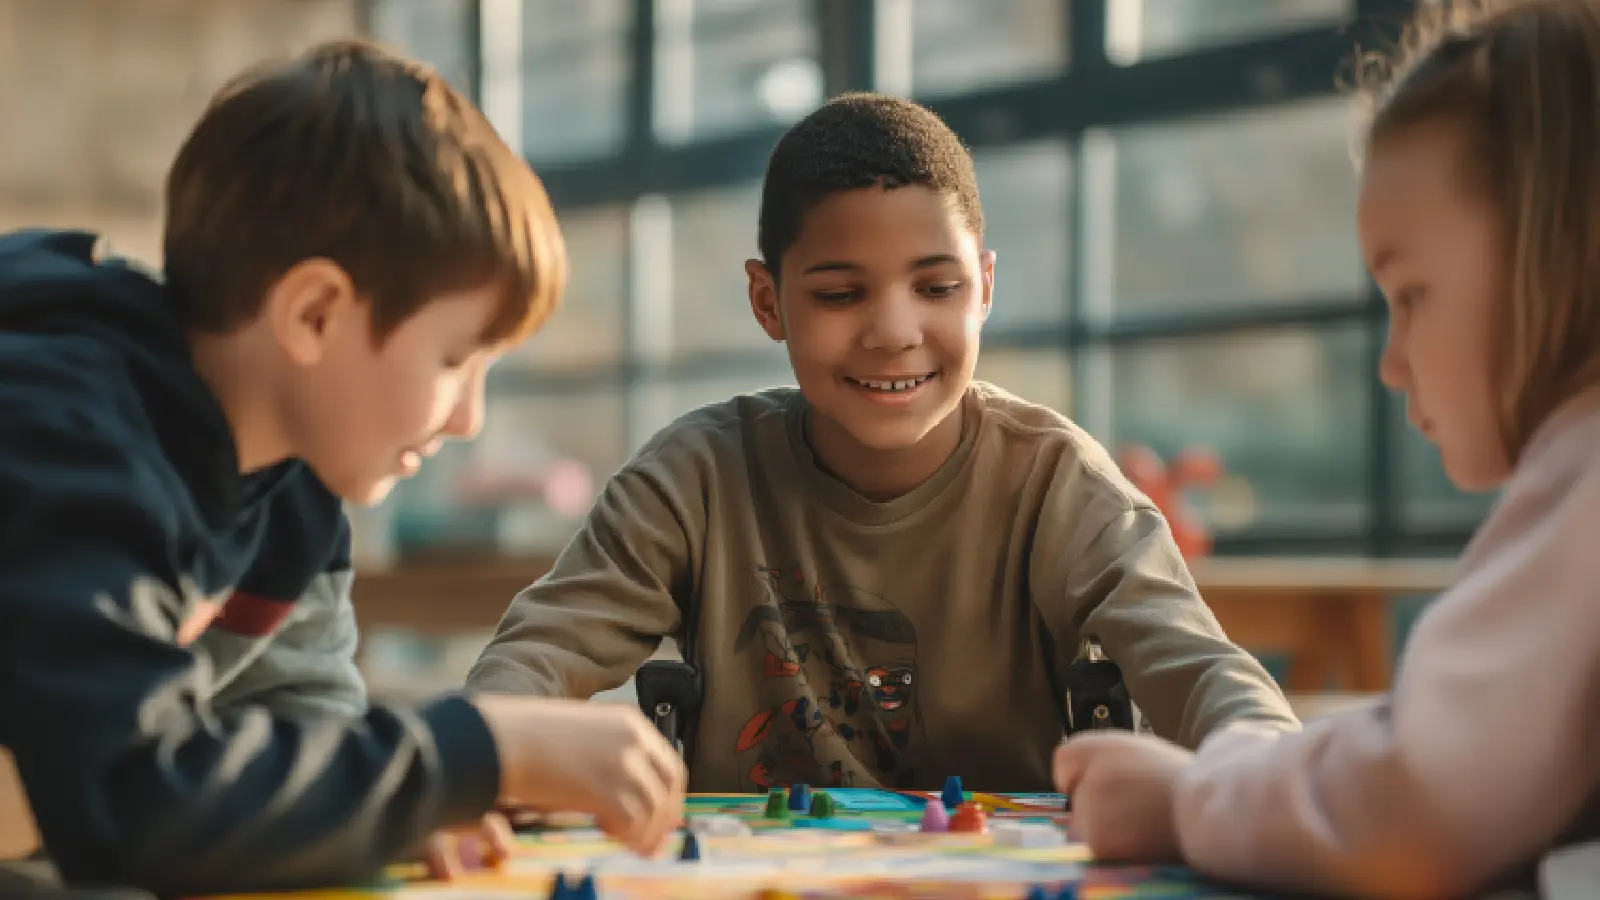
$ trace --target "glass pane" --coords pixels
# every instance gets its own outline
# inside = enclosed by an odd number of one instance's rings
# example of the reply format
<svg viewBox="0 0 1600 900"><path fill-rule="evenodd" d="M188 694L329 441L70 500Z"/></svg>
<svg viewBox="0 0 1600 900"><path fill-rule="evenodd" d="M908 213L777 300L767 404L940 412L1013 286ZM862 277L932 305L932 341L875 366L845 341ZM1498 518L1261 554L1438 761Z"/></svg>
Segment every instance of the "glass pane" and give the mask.
<svg viewBox="0 0 1600 900"><path fill-rule="evenodd" d="M911 21L911 83L914 96L931 98L973 91L982 88L1057 75L1065 69L1068 59L1066 13L1069 0L1005 0L982 2L971 0L901 0L909 9ZM897 22L884 22L885 27L903 27Z"/></svg>
<svg viewBox="0 0 1600 900"><path fill-rule="evenodd" d="M655 434L686 413L703 406L728 400L742 393L748 393L770 387L796 384L792 372L785 364L779 363L752 369L746 372L693 379L648 381L639 385L631 398L630 423L630 444L634 452Z"/></svg>
<svg viewBox="0 0 1600 900"><path fill-rule="evenodd" d="M974 158L984 210L987 246L996 252L995 303L987 324L1001 326L1061 323L1065 318L1071 250L1069 229L1072 173L1068 142L1053 139L1039 142L976 152Z"/></svg>
<svg viewBox="0 0 1600 900"><path fill-rule="evenodd" d="M547 369L567 369L610 364L620 362L624 333L623 313L627 297L628 214L626 208L601 207L558 213L568 251L570 270L569 288L561 305L541 331L505 359L503 365Z"/></svg>
<svg viewBox="0 0 1600 900"><path fill-rule="evenodd" d="M565 162L608 155L623 147L627 129L627 84L632 13L631 0L522 0L521 91L521 138L525 154L535 163ZM484 78L492 77L487 57Z"/></svg>
<svg viewBox="0 0 1600 900"><path fill-rule="evenodd" d="M751 314L748 298L748 280L742 267L745 260L757 255L756 241L760 191L759 182L671 197L672 345L677 356L687 358L703 350L760 349L774 346Z"/></svg>
<svg viewBox="0 0 1600 900"><path fill-rule="evenodd" d="M1395 486L1400 498L1400 515L1403 529L1411 531L1458 528L1477 525L1489 511L1497 494L1466 494L1455 488L1446 475L1437 449L1415 428L1406 421L1403 398L1391 396L1390 411L1398 434L1399 464Z"/></svg>
<svg viewBox="0 0 1600 900"><path fill-rule="evenodd" d="M625 461L623 393L614 389L597 389L550 396L489 396L483 432L475 442L451 444L396 493L392 522L401 555L456 552L540 555L558 550L570 537L596 497L599 486Z"/></svg>
<svg viewBox="0 0 1600 900"><path fill-rule="evenodd" d="M1070 416L1072 408L1072 375L1070 359L1063 350L1045 350L983 349L973 378L991 383L1023 399Z"/></svg>
<svg viewBox="0 0 1600 900"><path fill-rule="evenodd" d="M1347 103L1337 98L1215 117L1121 129L1085 140L1086 178L1112 186L1112 198L1096 190L1087 208L1094 228L1111 230L1110 258L1086 257L1083 263L1109 278L1091 278L1086 310L1098 319L1192 309L1196 306L1234 307L1275 305L1305 297L1349 294L1355 300L1364 290L1365 281L1354 229L1355 174L1347 152Z"/></svg>
<svg viewBox="0 0 1600 900"><path fill-rule="evenodd" d="M823 76L817 57L817 36L810 3L793 0L656 0L657 21L654 129L663 143L675 144L743 131L764 124L786 124L797 121L823 100Z"/></svg>
<svg viewBox="0 0 1600 900"><path fill-rule="evenodd" d="M371 28L375 37L431 65L454 86L472 96L477 88L472 82L473 57L478 37L473 31L472 0L375 0L371 7Z"/></svg>
<svg viewBox="0 0 1600 900"><path fill-rule="evenodd" d="M1316 330L1280 329L1148 342L1110 349L1110 364L1094 374L1098 406L1110 412L1109 436L1096 433L1115 454L1134 444L1145 445L1169 461L1188 448L1209 450L1219 457L1224 474L1219 483L1192 496L1215 534L1300 526L1357 530L1364 528L1368 429L1367 400L1368 340L1362 327Z"/></svg>
<svg viewBox="0 0 1600 900"><path fill-rule="evenodd" d="M1354 0L1107 0L1106 54L1116 64L1127 65L1146 59L1173 55L1204 47L1234 43L1305 28L1347 22L1353 12Z"/></svg>

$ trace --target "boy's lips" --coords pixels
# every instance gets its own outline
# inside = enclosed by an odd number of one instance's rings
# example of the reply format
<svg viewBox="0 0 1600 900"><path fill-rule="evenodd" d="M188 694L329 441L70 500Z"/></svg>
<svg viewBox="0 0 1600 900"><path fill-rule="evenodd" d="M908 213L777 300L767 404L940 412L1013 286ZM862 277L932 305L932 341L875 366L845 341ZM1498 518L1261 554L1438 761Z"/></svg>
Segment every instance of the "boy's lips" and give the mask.
<svg viewBox="0 0 1600 900"><path fill-rule="evenodd" d="M862 376L845 376L847 380L858 386L884 392L908 391L917 387L935 377L936 371L929 372L892 374L878 374Z"/></svg>
<svg viewBox="0 0 1600 900"><path fill-rule="evenodd" d="M915 374L892 374L867 377L845 376L844 380L858 397L881 407L902 408L912 405L937 378L938 371Z"/></svg>

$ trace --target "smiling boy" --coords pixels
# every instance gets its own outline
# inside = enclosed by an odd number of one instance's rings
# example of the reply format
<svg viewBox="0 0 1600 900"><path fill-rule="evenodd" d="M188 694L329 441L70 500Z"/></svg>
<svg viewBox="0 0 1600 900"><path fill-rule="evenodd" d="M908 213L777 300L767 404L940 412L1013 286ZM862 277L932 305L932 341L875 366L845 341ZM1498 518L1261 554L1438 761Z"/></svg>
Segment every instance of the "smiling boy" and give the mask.
<svg viewBox="0 0 1600 900"><path fill-rule="evenodd" d="M785 784L938 788L948 774L990 790L1050 790L1050 755L1065 731L1065 674L1086 637L1098 638L1157 733L1191 747L1226 722L1248 718L1284 730L1299 726L1281 693L1255 659L1228 641L1202 602L1161 515L1125 481L1102 448L1066 418L972 379L994 291L995 256L982 246L983 220L970 155L933 113L905 100L851 94L834 100L792 128L772 152L762 196L757 259L746 262L751 309L766 335L787 347L799 389L772 389L694 410L656 435L612 480L549 574L517 596L468 679L475 687L579 698L621 683L695 610L692 662L704 673L704 704L685 741L695 791L750 790Z"/></svg>
<svg viewBox="0 0 1600 900"><path fill-rule="evenodd" d="M538 328L559 302L567 271L562 239L540 182L475 109L435 73L361 42L338 42L242 76L218 95L183 144L168 177L162 278L113 256L94 233L32 230L0 237L0 715L0 823L35 820L43 852L70 884L128 885L169 897L352 882L413 849L434 829L472 824L499 800L592 811L606 830L643 849L655 849L677 820L684 775L671 749L636 711L490 694L441 697L419 708L363 702L339 631L326 651L338 673L319 682L307 672L240 685L237 668L253 669L247 645L281 639L315 657L322 636L311 618L293 638L277 631L309 594L348 619L348 597L327 593L348 576L349 533L341 502L376 503L447 439L470 439L481 427L485 371L497 357ZM33 849L8 840L10 857Z"/></svg>

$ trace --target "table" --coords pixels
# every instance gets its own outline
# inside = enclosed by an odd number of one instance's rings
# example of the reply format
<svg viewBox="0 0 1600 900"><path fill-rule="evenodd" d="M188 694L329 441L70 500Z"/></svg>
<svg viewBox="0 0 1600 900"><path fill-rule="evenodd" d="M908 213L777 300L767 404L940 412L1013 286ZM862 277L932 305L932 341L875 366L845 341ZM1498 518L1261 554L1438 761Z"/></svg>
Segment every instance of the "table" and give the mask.
<svg viewBox="0 0 1600 900"><path fill-rule="evenodd" d="M1390 686L1393 656L1392 599L1402 595L1435 595L1451 585L1455 567L1452 561L1409 559L1370 560L1365 559L1214 558L1192 562L1191 569L1203 596L1232 640L1255 652L1282 652L1292 659L1286 689L1292 693L1312 693L1338 689L1358 693L1380 693Z"/></svg>
<svg viewBox="0 0 1600 900"><path fill-rule="evenodd" d="M1214 558L1195 561L1190 566L1200 590L1231 639L1254 652L1285 652L1292 660L1288 691L1308 693L1334 689L1363 693L1381 692L1389 686L1393 653L1391 601L1396 596L1439 593L1451 583L1455 564L1440 559ZM516 593L547 572L552 560L531 559L405 565L359 572L354 586L357 616L364 633L374 629L394 628L435 634L493 629Z"/></svg>

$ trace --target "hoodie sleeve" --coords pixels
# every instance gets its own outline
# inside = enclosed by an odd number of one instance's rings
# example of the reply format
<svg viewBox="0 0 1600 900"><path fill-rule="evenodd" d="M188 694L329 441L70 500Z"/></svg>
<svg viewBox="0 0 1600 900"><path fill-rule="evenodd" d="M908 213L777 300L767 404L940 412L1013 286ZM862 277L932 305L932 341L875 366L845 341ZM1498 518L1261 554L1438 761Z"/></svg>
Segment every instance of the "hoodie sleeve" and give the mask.
<svg viewBox="0 0 1600 900"><path fill-rule="evenodd" d="M178 501L182 486L147 449L127 442L112 424L85 411L121 401L113 391L60 395L47 404L0 389L6 413L0 432L0 742L11 749L47 851L68 882L124 883L165 895L189 895L348 882L367 878L436 829L471 821L492 806L499 780L497 753L486 725L466 699L446 697L415 711L374 705L359 717L282 717L259 705L214 713L209 661L177 640L184 621L205 603L190 574L194 547Z"/></svg>

